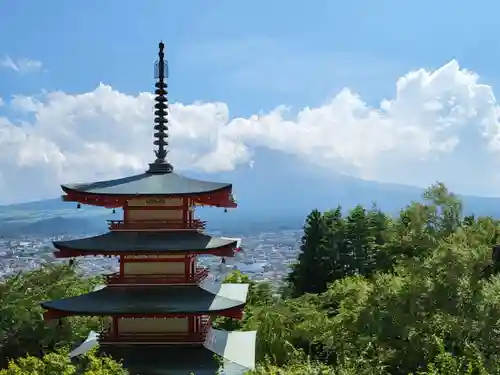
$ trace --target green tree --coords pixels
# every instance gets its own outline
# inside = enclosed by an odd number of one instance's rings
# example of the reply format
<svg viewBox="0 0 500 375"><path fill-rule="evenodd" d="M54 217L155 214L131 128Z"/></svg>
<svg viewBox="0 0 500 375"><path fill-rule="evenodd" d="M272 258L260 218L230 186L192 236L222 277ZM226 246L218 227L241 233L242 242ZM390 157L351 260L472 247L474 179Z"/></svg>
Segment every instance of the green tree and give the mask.
<svg viewBox="0 0 500 375"><path fill-rule="evenodd" d="M429 224L433 226L436 233L439 237L444 237L451 234L461 225L462 219L462 202L457 196L449 191L444 184L438 182L430 187L424 192L423 197L425 201L429 202L430 213L431 212Z"/></svg>
<svg viewBox="0 0 500 375"><path fill-rule="evenodd" d="M0 375L95 375L126 375L129 373L123 368L122 364L115 361L109 357L100 357L96 356L94 350L82 356L76 361L71 361L68 352L63 351L45 354L42 358L31 356L23 357L10 361L7 368L0 371Z"/></svg>
<svg viewBox="0 0 500 375"><path fill-rule="evenodd" d="M350 257L345 260L346 268L344 276L357 275L370 276L375 269L375 234L371 227L371 221L364 207L358 205L350 212L346 219L345 230L345 240L347 244L347 253Z"/></svg>
<svg viewBox="0 0 500 375"><path fill-rule="evenodd" d="M345 234L346 228L345 222L342 216L342 210L339 205L335 210L331 210L324 213L323 217L325 229L325 236L328 255L323 260L322 266L326 268L325 275L327 279L324 281L325 287L322 291L326 290L326 284L345 276L349 269L349 264L351 260Z"/></svg>
<svg viewBox="0 0 500 375"><path fill-rule="evenodd" d="M9 359L27 355L42 356L63 346L73 345L77 341L86 338L90 330L96 330L100 327L99 319L82 317L66 318L59 321L47 322L43 320L43 310L40 305L42 301L78 295L91 291L99 282L98 278L86 279L81 277L74 267L63 265L48 265L36 270L20 273L7 279L0 287L0 335L3 339L0 343L0 368L5 367Z"/></svg>
<svg viewBox="0 0 500 375"><path fill-rule="evenodd" d="M218 317L213 321L213 326L218 329L222 329L230 331L242 329L255 310L255 307L260 306L264 307L272 304L275 299L273 296L273 291L270 284L266 282L258 282L253 281L246 275L237 270L228 274L224 280L225 283L232 283L249 284L249 290L242 320L225 317Z"/></svg>
<svg viewBox="0 0 500 375"><path fill-rule="evenodd" d="M297 296L306 293L318 293L326 290L327 284L330 278L331 268L331 258L332 254L328 246L327 239L327 228L322 214L317 210L313 210L308 216L304 228L304 234L301 240L300 252L297 263L293 265L290 273L287 278L292 290L292 295Z"/></svg>

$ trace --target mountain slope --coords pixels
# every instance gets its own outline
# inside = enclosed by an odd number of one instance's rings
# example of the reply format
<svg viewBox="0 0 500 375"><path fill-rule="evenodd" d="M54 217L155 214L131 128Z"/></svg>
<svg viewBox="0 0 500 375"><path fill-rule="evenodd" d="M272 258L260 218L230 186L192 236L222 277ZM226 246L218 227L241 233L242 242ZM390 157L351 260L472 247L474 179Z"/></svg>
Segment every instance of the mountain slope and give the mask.
<svg viewBox="0 0 500 375"><path fill-rule="evenodd" d="M346 210L358 204L370 207L374 201L385 212L396 213L411 201L420 200L423 189L415 187L362 180L330 172L280 153L261 152L256 155L254 167L243 167L231 172L211 174L193 173L185 173L189 176L208 180L232 182L239 205L238 209L230 210L226 215L221 209L207 208L198 210L199 216L209 221L211 230L222 230L237 233L251 229L256 231L271 230L282 227L300 228L306 215L314 208L324 210L340 205ZM121 212L117 210L116 215L112 215L110 210L87 206L77 209L74 204L62 202L59 198L42 201L0 206L0 236L34 233L50 235L65 233L86 233L106 230L105 219L121 218ZM463 196L465 214L474 213L478 215L500 216L500 198L488 198L469 196Z"/></svg>

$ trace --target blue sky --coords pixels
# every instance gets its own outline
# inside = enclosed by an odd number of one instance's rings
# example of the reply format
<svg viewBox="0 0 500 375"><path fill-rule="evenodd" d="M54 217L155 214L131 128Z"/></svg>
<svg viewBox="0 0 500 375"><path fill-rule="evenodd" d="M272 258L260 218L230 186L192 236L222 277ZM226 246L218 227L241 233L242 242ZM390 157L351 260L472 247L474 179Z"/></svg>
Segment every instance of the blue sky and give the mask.
<svg viewBox="0 0 500 375"><path fill-rule="evenodd" d="M500 39L496 33L500 3L491 1L363 1L340 2L317 0L311 2L202 0L168 1L137 1L98 0L72 1L52 0L47 2L20 0L0 2L0 58L37 60L43 64L38 71L24 72L0 67L0 96L7 105L0 107L0 117L28 135L27 124L37 129L38 142L51 142L61 150L57 156L43 155L44 165L65 159L50 172L59 179L64 168L74 168L60 138L48 139L46 121L63 119L48 111L48 106L32 108L10 102L15 94L47 104L47 93L58 91L84 101L83 93L94 93L100 82L110 86L114 96L124 94L140 103L139 93L152 91L153 63L160 38L166 43L171 75L170 81L170 101L187 104L197 101L223 104L229 108L228 115L219 107L215 116L227 116L223 129L231 128L231 147L241 149L234 165L250 162L250 150L264 148L286 152L275 134L278 128L259 123L262 129L250 135L229 125L231 118L249 120L253 114L269 115L269 122L277 116L271 112L279 105L291 106L292 112L280 114L281 132L285 122L305 108L321 108L346 87L368 107L350 112L360 124L357 112L372 111L362 119L371 119L381 108L381 100L397 100L396 82L413 70L424 69L430 73L455 59L460 65L441 75L462 74L420 96L427 98L435 94L438 101L453 90L483 90L478 85L485 83L490 90L500 86ZM352 151L316 144L315 149L325 149L321 158L303 145L296 145L291 152L334 171L368 179L422 185L440 178L442 171L414 173L417 177L404 177L385 159L375 166L368 163L375 158L371 155L354 155ZM500 177L479 183L462 185L457 173L443 176L452 186L469 193L492 194L500 185ZM5 177L7 168L34 168L35 162L18 149L20 157L0 166L5 190L15 182ZM483 113L493 128L498 122L490 118L497 106L495 99L485 93L490 106L486 110L476 99L480 94L471 94L467 108ZM445 171L464 164L467 157L464 146L458 155L439 157ZM496 167L498 156L485 151L486 146L480 150L484 155L474 162ZM353 98L341 97L330 113L335 112L337 121L344 119L339 100L352 103ZM476 81L463 83L467 73L464 68L480 75ZM136 159L120 162L124 171L136 168ZM376 154L385 156L392 146L385 142ZM396 115L390 117L390 121L401 125L401 105ZM471 178L480 179L489 174L479 175L471 163ZM118 169L114 165L96 174L115 173ZM409 110L403 125L418 115ZM453 142L448 134L438 148ZM89 168L80 178L94 178ZM94 105L91 111L112 111L108 108L99 109ZM12 194L11 200L23 199L20 195ZM233 142L236 138L245 140L236 146ZM355 144L355 140L347 137L345 142ZM495 189L482 189L487 183ZM421 154L415 155L413 160L421 160ZM395 133L414 131L406 128ZM393 161L397 157L392 154L387 157ZM435 163L434 156L425 160ZM85 145L96 146L95 140ZM111 138L114 132L102 135ZM189 118L201 119L191 113ZM197 136L183 134L191 139Z"/></svg>
<svg viewBox="0 0 500 375"><path fill-rule="evenodd" d="M124 92L150 91L151 66L158 38L165 41L173 71L171 83L176 88L172 98L187 102L200 99L225 101L238 113L253 113L257 107L267 109L283 103L294 105L315 104L343 86L353 87L356 91L375 100L392 93L394 80L411 69L423 67L436 68L453 58L494 84L499 78L500 41L496 34L500 3L493 1L476 1L473 5L465 1L357 1L341 2L317 0L312 2L266 1L213 1L189 0L176 2L158 1L135 1L99 0L71 1L55 0L48 2L19 0L2 2L0 6L0 46L8 55L28 57L42 61L48 72L38 77L20 80L15 75L2 72L0 92L4 98L16 92L59 89L76 92L93 89L101 80Z"/></svg>

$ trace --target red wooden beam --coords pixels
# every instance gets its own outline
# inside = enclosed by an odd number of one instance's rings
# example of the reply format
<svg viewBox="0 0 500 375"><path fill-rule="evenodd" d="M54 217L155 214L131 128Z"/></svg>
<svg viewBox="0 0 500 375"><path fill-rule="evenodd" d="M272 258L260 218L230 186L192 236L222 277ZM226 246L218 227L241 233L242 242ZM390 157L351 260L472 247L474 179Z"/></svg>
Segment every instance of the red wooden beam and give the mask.
<svg viewBox="0 0 500 375"><path fill-rule="evenodd" d="M150 274L146 275L138 274L129 274L121 275L116 273L105 275L105 279L108 287L126 285L131 288L136 287L140 287L152 284L157 285L180 284L198 284L207 278L209 273L209 269L199 267L194 273L174 275L172 274L168 275L162 274Z"/></svg>
<svg viewBox="0 0 500 375"><path fill-rule="evenodd" d="M122 313L107 315L95 314L73 313L57 310L52 309L46 310L43 314L44 320L49 320L58 319L66 317L77 316L110 316L113 318L180 318L202 316L207 316L205 315L214 316L222 316L237 319L241 319L243 316L243 307L236 308L230 309L224 311L209 313L202 313L204 314L196 313L172 314L142 314L136 313L122 314Z"/></svg>
<svg viewBox="0 0 500 375"><path fill-rule="evenodd" d="M154 198L158 199L165 198L177 198L177 195L134 195L113 195L99 194L84 192L79 192L66 187L62 190L67 194L63 196L63 200L65 201L114 208L123 207L127 200L141 198ZM236 203L232 198L232 187L227 187L213 192L201 193L197 193L182 195L183 198L189 198L193 203L198 204L222 207L231 208L236 207Z"/></svg>
<svg viewBox="0 0 500 375"><path fill-rule="evenodd" d="M160 211L171 210L180 211L184 209L184 205L174 206L163 206L157 205L159 206L129 206L128 209L131 210L143 211L162 210Z"/></svg>
<svg viewBox="0 0 500 375"><path fill-rule="evenodd" d="M124 256L123 261L126 263L149 263L154 262L165 263L189 263L189 260L186 260L183 258L139 258L135 259L131 258L125 258Z"/></svg>

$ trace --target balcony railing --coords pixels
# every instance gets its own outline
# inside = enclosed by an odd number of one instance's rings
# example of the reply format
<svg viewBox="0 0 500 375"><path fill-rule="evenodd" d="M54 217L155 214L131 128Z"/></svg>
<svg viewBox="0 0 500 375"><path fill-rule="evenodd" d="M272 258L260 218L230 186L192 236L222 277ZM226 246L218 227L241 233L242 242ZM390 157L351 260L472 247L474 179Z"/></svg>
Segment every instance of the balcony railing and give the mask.
<svg viewBox="0 0 500 375"><path fill-rule="evenodd" d="M203 342L206 337L206 332L186 333L120 333L115 335L109 330L100 333L99 340L101 343L112 342L142 342L146 343L150 342L173 343L178 343Z"/></svg>
<svg viewBox="0 0 500 375"><path fill-rule="evenodd" d="M184 229L193 230L203 230L206 226L206 222L198 219L194 219L190 220L148 220L134 221L114 220L108 220L108 228L111 230L180 230Z"/></svg>
<svg viewBox="0 0 500 375"><path fill-rule="evenodd" d="M105 279L108 285L113 285L133 284L137 285L152 284L158 285L167 284L190 284L199 283L206 279L209 273L209 269L202 267L197 267L194 274L182 275L149 274L126 274L122 275L118 272L106 275L105 274Z"/></svg>
<svg viewBox="0 0 500 375"><path fill-rule="evenodd" d="M113 333L111 327L103 329L99 332L99 342L103 343L118 342L132 342L145 343L156 342L176 344L200 342L204 342L211 326L211 319L208 317L204 317L201 322L200 328L198 332L186 333L179 332L165 333L166 332L158 333L151 332L143 333L139 332Z"/></svg>

